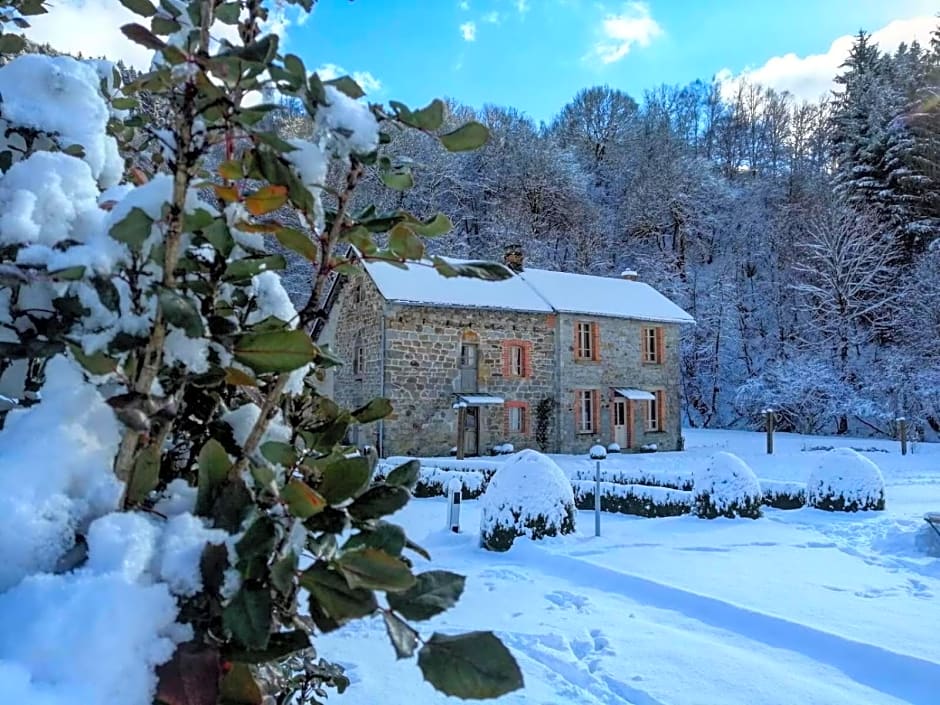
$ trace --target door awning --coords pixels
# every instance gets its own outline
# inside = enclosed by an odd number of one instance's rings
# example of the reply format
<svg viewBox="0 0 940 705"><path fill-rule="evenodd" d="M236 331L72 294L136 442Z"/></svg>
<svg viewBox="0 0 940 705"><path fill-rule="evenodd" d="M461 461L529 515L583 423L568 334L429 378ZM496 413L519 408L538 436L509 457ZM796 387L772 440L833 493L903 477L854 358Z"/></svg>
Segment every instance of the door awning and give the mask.
<svg viewBox="0 0 940 705"><path fill-rule="evenodd" d="M454 408L491 405L500 405L504 403L504 399L495 395L483 394L455 394Z"/></svg>
<svg viewBox="0 0 940 705"><path fill-rule="evenodd" d="M632 388L614 388L615 395L631 400L643 400L652 401L656 398L654 394L643 390Z"/></svg>

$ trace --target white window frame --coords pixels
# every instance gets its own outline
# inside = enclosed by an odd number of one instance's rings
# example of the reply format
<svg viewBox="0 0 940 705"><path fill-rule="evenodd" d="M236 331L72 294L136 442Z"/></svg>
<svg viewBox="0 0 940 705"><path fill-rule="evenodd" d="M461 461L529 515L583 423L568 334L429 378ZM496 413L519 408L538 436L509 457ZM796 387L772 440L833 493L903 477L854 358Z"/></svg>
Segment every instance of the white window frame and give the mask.
<svg viewBox="0 0 940 705"><path fill-rule="evenodd" d="M525 432L526 424L526 408L522 406L514 406L516 405L508 407L508 429L510 433L516 433L521 434Z"/></svg>
<svg viewBox="0 0 940 705"><path fill-rule="evenodd" d="M595 352L593 348L594 340L593 330L594 324L591 322L580 321L576 322L577 338L576 358L580 360L593 360L595 356Z"/></svg>
<svg viewBox="0 0 940 705"><path fill-rule="evenodd" d="M525 347L518 344L509 344L509 371L511 376L516 377L524 377L526 369L525 360Z"/></svg>
<svg viewBox="0 0 940 705"><path fill-rule="evenodd" d="M356 377L361 377L363 374L365 358L364 357L364 346L360 343L356 345L354 353L353 368L353 372Z"/></svg>
<svg viewBox="0 0 940 705"><path fill-rule="evenodd" d="M659 340L659 335L657 327L648 327L643 329L644 343L644 361L647 363L657 363L660 361Z"/></svg>
<svg viewBox="0 0 940 705"><path fill-rule="evenodd" d="M648 432L660 432L661 430L659 422L659 409L660 399L659 392L652 392L654 399L647 401L646 430Z"/></svg>
<svg viewBox="0 0 940 705"><path fill-rule="evenodd" d="M586 389L578 391L578 428L577 430L579 434L591 434L596 432L594 425L595 410L594 407L595 397L594 390Z"/></svg>

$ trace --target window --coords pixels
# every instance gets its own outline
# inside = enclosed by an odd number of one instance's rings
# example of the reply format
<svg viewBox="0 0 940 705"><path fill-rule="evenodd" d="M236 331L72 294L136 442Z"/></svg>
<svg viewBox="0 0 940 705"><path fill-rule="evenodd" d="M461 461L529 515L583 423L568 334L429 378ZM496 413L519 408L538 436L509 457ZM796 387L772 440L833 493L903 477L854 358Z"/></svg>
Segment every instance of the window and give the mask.
<svg viewBox="0 0 940 705"><path fill-rule="evenodd" d="M620 403L613 403L613 426L626 426L626 404L621 401Z"/></svg>
<svg viewBox="0 0 940 705"><path fill-rule="evenodd" d="M598 425L599 403L599 394L597 390L584 389L586 390L576 390L576 406L575 408L577 432L581 434L588 434L596 432Z"/></svg>
<svg viewBox="0 0 940 705"><path fill-rule="evenodd" d="M665 423L664 410L664 392L661 390L653 392L655 399L647 402L646 432L660 432L664 430Z"/></svg>
<svg viewBox="0 0 940 705"><path fill-rule="evenodd" d="M364 348L361 344L357 344L355 349L353 361L353 373L357 378L362 376L364 368Z"/></svg>
<svg viewBox="0 0 940 705"><path fill-rule="evenodd" d="M599 360L599 333L598 324L594 322L576 322L575 327L575 359L580 360L588 360L595 361Z"/></svg>
<svg viewBox="0 0 940 705"><path fill-rule="evenodd" d="M515 340L503 341L502 355L503 357L503 375L506 377L529 377L531 374L530 364L531 356L531 343L527 341Z"/></svg>
<svg viewBox="0 0 940 705"><path fill-rule="evenodd" d="M663 329L660 327L644 327L641 334L642 356L643 362L649 364L661 364L663 360Z"/></svg>
<svg viewBox="0 0 940 705"><path fill-rule="evenodd" d="M505 409L506 419L505 430L507 434L526 434L528 431L528 404L524 402L511 401L506 403Z"/></svg>

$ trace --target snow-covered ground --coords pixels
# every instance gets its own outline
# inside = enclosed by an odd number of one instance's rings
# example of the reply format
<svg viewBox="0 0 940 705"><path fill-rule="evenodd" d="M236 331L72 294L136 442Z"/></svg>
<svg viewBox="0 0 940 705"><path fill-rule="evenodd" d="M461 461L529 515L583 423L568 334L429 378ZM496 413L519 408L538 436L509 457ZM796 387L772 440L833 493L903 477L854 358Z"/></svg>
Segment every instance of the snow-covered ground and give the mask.
<svg viewBox="0 0 940 705"><path fill-rule="evenodd" d="M777 435L775 456L766 456L762 434L730 431L687 431L687 453L610 457L608 464L683 472L698 466L714 450L727 450L744 458L761 478L804 481L820 456L812 447L850 446L879 464L886 480L887 509L883 512L835 514L809 509L790 511L768 509L761 520L703 520L690 516L650 519L604 514L601 539L593 536L593 513L580 511L577 534L536 543L520 539L507 554L494 554L478 548L479 502L463 503L460 535L444 532L446 502L442 499L416 499L396 517L414 539L432 551L435 566L467 574L467 591L456 608L421 626L424 632L494 629L518 657L527 687L502 701L521 704L746 705L934 705L940 701L940 559L926 555L925 511L940 511L940 445L922 445L903 458L895 442ZM396 663L380 620L352 625L317 641L323 655L350 665L351 697L360 702L441 703L450 701L423 683L413 662ZM554 456L568 471L588 460Z"/></svg>

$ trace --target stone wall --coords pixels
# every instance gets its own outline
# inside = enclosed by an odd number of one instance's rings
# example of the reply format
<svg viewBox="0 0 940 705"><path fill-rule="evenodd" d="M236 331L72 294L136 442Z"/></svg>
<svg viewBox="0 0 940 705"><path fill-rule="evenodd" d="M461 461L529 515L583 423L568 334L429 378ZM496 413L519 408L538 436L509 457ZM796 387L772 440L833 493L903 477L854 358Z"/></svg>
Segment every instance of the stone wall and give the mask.
<svg viewBox="0 0 940 705"><path fill-rule="evenodd" d="M331 339L323 338L324 342L329 342L334 352L344 361L344 365L336 368L333 374L332 387L335 401L342 407L353 409L382 394L382 332L384 300L372 281L365 272L360 270L342 283L343 288L331 312L331 321L325 330L332 330ZM378 446L380 424L374 424L352 429L350 441L359 444L370 444ZM354 369L355 349L361 345L363 349L363 368L358 374Z"/></svg>
<svg viewBox="0 0 940 705"><path fill-rule="evenodd" d="M679 326L609 318L559 314L560 357L559 368L560 375L557 442L562 453L585 453L595 441L606 445L613 441L611 388L630 387L648 391L663 390L665 401L665 423L662 432L645 432L646 401L632 401L634 448L655 443L660 450L676 450L681 431L680 394ZM597 432L592 434L578 434L575 411L575 394L577 389L597 389L600 402L600 417ZM579 361L575 359L575 325L577 321L596 322L599 327L600 356L598 361ZM662 364L645 364L642 359L641 330L648 326L661 326L663 330L664 358Z"/></svg>
<svg viewBox="0 0 940 705"><path fill-rule="evenodd" d="M386 394L392 401L394 413L385 423L385 454L446 455L457 443L457 412L453 409L454 395L460 388L459 356L462 340L479 344L478 392L496 395L526 406L528 414L526 433L507 434L506 406L485 406L480 408L480 453L486 453L494 444L510 442L518 448L535 446L535 410L539 400L553 394L554 338L555 323L553 315L499 311L421 307L389 304L386 318ZM505 376L503 348L506 341L525 341L530 354L528 376L520 378Z"/></svg>

